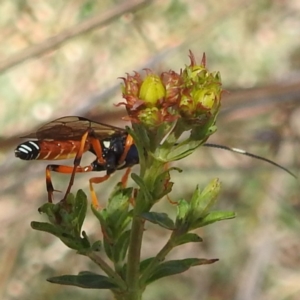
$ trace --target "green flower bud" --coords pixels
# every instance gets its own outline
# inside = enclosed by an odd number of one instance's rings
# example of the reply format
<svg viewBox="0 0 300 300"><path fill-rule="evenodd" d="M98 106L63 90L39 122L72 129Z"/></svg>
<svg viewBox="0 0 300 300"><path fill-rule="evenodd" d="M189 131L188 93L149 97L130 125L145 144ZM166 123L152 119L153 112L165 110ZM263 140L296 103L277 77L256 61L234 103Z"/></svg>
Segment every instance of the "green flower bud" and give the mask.
<svg viewBox="0 0 300 300"><path fill-rule="evenodd" d="M179 202L178 200L177 209L177 215L176 219L179 223L180 222L184 221L187 217L190 211L190 205L186 200L182 199Z"/></svg>
<svg viewBox="0 0 300 300"><path fill-rule="evenodd" d="M161 100L165 97L166 93L165 87L164 86L161 80L158 76L153 74L149 74L144 80L142 83L139 93L139 97L148 107L154 105L160 100Z"/></svg>
<svg viewBox="0 0 300 300"><path fill-rule="evenodd" d="M195 191L191 200L192 216L192 221L205 217L209 212L209 211L214 205L216 201L216 199L220 191L220 187L221 185L219 180L218 179L214 179L203 189L205 190L201 191L200 190L198 186Z"/></svg>
<svg viewBox="0 0 300 300"><path fill-rule="evenodd" d="M138 115L138 118L141 123L146 124L150 127L158 125L160 122L160 112L158 108L157 107L153 107L151 108L146 108L140 111Z"/></svg>
<svg viewBox="0 0 300 300"><path fill-rule="evenodd" d="M186 120L187 123L193 123L202 125L211 118L215 118L220 106L221 92L221 79L219 73L209 73L205 65L205 60L203 57L201 65L197 65L192 52L190 55L191 60L191 64L184 69L182 73L183 82L183 86L179 103L179 111L182 118Z"/></svg>

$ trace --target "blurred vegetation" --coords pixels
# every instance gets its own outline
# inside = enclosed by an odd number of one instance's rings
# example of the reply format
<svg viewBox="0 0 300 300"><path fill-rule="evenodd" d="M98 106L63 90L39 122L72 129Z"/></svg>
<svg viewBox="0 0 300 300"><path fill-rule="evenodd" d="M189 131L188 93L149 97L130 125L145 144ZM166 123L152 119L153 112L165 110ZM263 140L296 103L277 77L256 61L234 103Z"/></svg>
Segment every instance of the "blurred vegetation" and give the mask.
<svg viewBox="0 0 300 300"><path fill-rule="evenodd" d="M223 3L210 0L201 1L193 0L144 1L143 5L135 6L139 1L16 1L2 0L0 4L0 56L0 173L1 179L0 200L1 244L0 299L10 299L99 299L99 292L52 285L44 280L48 277L85 270L96 271L88 261L65 248L63 244L45 235L30 229L30 220L42 220L36 209L46 201L44 177L46 162L25 162L15 159L13 149L20 141L18 137L35 130L43 123L64 115L79 115L117 126L125 126L121 119L126 113L113 105L121 100L119 77L128 72L149 67L158 70L178 69L188 63L187 54L190 48L198 59L206 52L209 69L221 71L224 85L223 109L218 122L218 131L209 141L241 148L268 157L298 173L299 165L300 101L300 6L298 0L284 1L258 0L253 2L230 0ZM198 232L205 240L201 245L185 248L186 253L175 252L171 258L180 258L188 256L218 257L221 261L213 265L191 270L185 274L172 277L149 287L144 299L209 299L264 300L283 299L296 300L300 298L300 217L299 181L267 164L215 149L201 149L178 165L184 172L184 176L174 176L176 197L188 195L198 183L203 187L212 177L219 177L223 185L220 201L220 209L233 210L239 214L235 220ZM149 224L143 251L144 257L148 257L165 243L163 232ZM121 178L117 173L113 178L97 187L99 198L104 202L113 185ZM89 174L78 174L74 190L84 187L87 192ZM56 189L64 190L68 176L52 174ZM96 227L91 218L83 225L90 232ZM85 164L92 162L92 156L86 155ZM106 299L101 290L101 299Z"/></svg>

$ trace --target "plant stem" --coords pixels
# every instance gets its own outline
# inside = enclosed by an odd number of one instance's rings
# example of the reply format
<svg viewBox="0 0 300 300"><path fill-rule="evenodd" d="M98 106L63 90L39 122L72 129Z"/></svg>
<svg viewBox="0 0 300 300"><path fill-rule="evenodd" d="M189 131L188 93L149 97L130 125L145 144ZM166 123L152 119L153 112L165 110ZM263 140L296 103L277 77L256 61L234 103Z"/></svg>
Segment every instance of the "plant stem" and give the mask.
<svg viewBox="0 0 300 300"><path fill-rule="evenodd" d="M144 271L140 279L140 284L141 286L145 286L147 281L155 267L160 263L165 260L165 258L170 251L174 248L174 245L171 237L168 241L155 257Z"/></svg>
<svg viewBox="0 0 300 300"><path fill-rule="evenodd" d="M128 257L127 270L126 279L128 287L127 300L137 300L141 299L142 292L144 292L140 289L139 282L140 255L141 251L142 240L144 229L144 220L137 216L133 217L131 232L129 249L128 253Z"/></svg>
<svg viewBox="0 0 300 300"><path fill-rule="evenodd" d="M83 253L83 255L85 255L88 257L100 267L110 278L114 280L119 287L124 290L126 290L127 287L126 284L122 278L115 272L114 271L104 260L93 252L89 252L87 253Z"/></svg>
<svg viewBox="0 0 300 300"><path fill-rule="evenodd" d="M145 191L140 190L136 199L136 203L133 212L133 217L131 231L130 241L128 251L127 271L126 278L126 282L128 287L128 291L126 299L131 300L140 300L145 287L139 284L140 270L140 261L142 241L144 230L144 225L145 221L140 216L141 213L150 211L151 208L154 202L148 199L145 199ZM146 186L147 192L151 194L153 190L155 180L158 175L163 169L163 163L159 162L149 156L147 160L146 159L145 169L141 170L141 175Z"/></svg>

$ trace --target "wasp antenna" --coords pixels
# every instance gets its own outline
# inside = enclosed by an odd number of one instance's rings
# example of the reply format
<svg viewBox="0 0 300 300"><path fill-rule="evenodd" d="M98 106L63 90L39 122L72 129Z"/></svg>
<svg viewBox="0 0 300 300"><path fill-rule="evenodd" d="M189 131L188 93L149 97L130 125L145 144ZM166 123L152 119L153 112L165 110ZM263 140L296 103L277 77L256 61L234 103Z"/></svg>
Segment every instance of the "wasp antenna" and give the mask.
<svg viewBox="0 0 300 300"><path fill-rule="evenodd" d="M212 148L216 148L226 150L240 154L255 158L259 160L261 160L273 165L283 170L288 173L295 178L297 178L297 176L289 170L286 168L280 165L275 162L264 157L253 154L241 149L236 148L232 148L227 146L216 144L206 143L202 145L208 147Z"/></svg>

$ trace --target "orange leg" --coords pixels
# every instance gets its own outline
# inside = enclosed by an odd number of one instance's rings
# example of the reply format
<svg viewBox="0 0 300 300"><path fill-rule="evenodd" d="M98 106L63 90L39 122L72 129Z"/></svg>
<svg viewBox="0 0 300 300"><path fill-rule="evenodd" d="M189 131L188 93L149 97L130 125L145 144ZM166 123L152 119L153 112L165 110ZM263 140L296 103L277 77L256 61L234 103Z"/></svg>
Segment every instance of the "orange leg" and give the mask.
<svg viewBox="0 0 300 300"><path fill-rule="evenodd" d="M104 175L106 176L92 178L88 181L90 181L90 189L92 200L93 206L95 207L99 207L98 201L95 192L93 188L92 183L98 183L102 182L106 180L111 176L108 175ZM102 148L99 139L94 138L90 138L89 141L92 145L97 157L97 159L99 163L104 165L105 164L105 160L103 158ZM75 157L74 164L74 169L76 169L76 161L79 166L82 155L84 148L84 144L88 135L88 131L85 138L84 135L81 142L81 147L78 153L77 154L78 158L77 161ZM77 172L76 170L71 174L73 175L74 173L73 179L72 176L65 196L66 197L67 195L70 191L70 189L73 184L75 173ZM93 170L88 170L86 171L82 171L85 172L91 171Z"/></svg>
<svg viewBox="0 0 300 300"><path fill-rule="evenodd" d="M48 194L48 202L50 202L52 203L53 196L53 192L56 191L53 187L53 186L51 178L51 171L57 172L59 173L70 174L74 172L75 170L75 173L88 172L92 171L92 166L80 167L82 166L74 166L56 165L52 164L54 165L48 165L46 168L46 186ZM64 198L68 195L66 194Z"/></svg>
<svg viewBox="0 0 300 300"><path fill-rule="evenodd" d="M102 177L94 177L89 180L90 184L90 189L92 201L92 203L95 208L99 208L99 203L95 192L93 186L93 184L97 184L105 181L111 176L107 174L108 175L106 175ZM104 164L105 164L105 162L102 155L102 150L100 142L98 139L91 139L90 141L96 154L99 163ZM123 154L119 160L119 164L122 164L125 160L127 155L130 148L133 143L133 139L129 134L126 139L124 150ZM123 176L121 181L123 187L126 187L131 168L128 168Z"/></svg>
<svg viewBox="0 0 300 300"><path fill-rule="evenodd" d="M52 203L52 196L54 191L55 191L52 184L50 171L58 172L60 173L69 174L73 172L74 171L74 167L72 166L58 165L48 165L46 169L46 183L48 194L48 201ZM111 175L106 175L102 177L96 177L92 178L89 180L90 184L90 189L92 201L93 206L96 208L100 207L99 206L96 194L93 187L93 183L97 184L106 181L110 176ZM75 173L80 173L93 171L92 166L80 167L82 166L79 166L75 167Z"/></svg>
<svg viewBox="0 0 300 300"><path fill-rule="evenodd" d="M92 201L92 203L95 208L99 208L100 207L99 202L97 198L96 194L93 187L93 184L97 184L106 181L112 175L104 175L106 176L98 177L94 177L89 180L90 184L90 190ZM128 178L131 171L131 168L127 168L126 172L125 173L122 177L121 184L122 182L122 187L125 188L127 184Z"/></svg>
<svg viewBox="0 0 300 300"><path fill-rule="evenodd" d="M94 138L92 138L91 137L90 142L92 145L97 157L97 159L99 163L104 165L105 163L105 159L104 161L103 156L101 144L99 140Z"/></svg>
<svg viewBox="0 0 300 300"><path fill-rule="evenodd" d="M80 172L81 171L76 171L77 167L81 166L80 165L81 159L84 152L85 146L90 130L87 130L83 135L81 139L80 146L79 150L78 151L74 160L74 165L72 173L70 179L69 184L66 191L65 195L63 199L67 198L66 197L70 192L72 186L74 182L75 174L76 172ZM60 172L63 173L65 172Z"/></svg>
<svg viewBox="0 0 300 300"><path fill-rule="evenodd" d="M172 201L170 197L168 196L170 195L165 195L167 196L167 200L168 200L170 204L174 205L178 205L178 202L174 201Z"/></svg>
<svg viewBox="0 0 300 300"><path fill-rule="evenodd" d="M130 203L134 208L135 204L135 200L137 196L138 190L139 189L134 188L132 194L132 195L129 201L130 201Z"/></svg>
<svg viewBox="0 0 300 300"><path fill-rule="evenodd" d="M120 158L118 163L120 164L118 165L122 165L122 164L125 160L129 151L131 146L133 143L134 142L132 137L129 135L128 134L125 142L124 150L121 157Z"/></svg>
<svg viewBox="0 0 300 300"><path fill-rule="evenodd" d="M95 192L93 187L93 183L96 184L106 181L110 176L111 175L106 175L102 177L94 177L89 179L90 186L90 190L92 201L92 205L96 208L98 209L100 206Z"/></svg>
<svg viewBox="0 0 300 300"><path fill-rule="evenodd" d="M131 171L131 168L127 168L126 171L122 177L121 181L123 189L124 188L126 188L128 180L129 175Z"/></svg>

